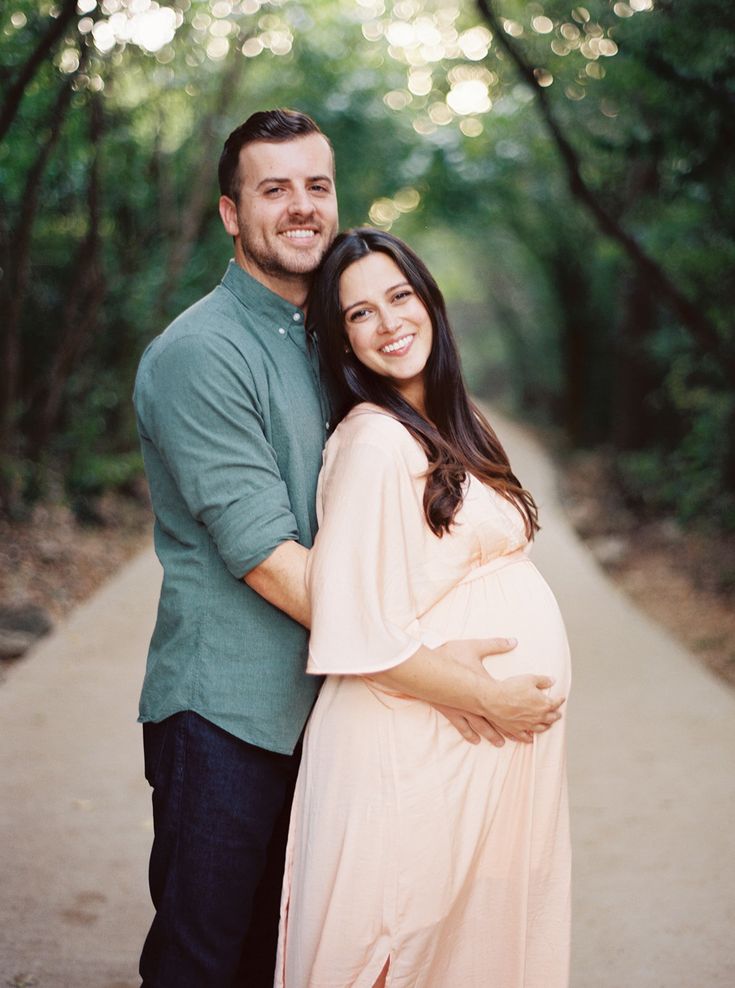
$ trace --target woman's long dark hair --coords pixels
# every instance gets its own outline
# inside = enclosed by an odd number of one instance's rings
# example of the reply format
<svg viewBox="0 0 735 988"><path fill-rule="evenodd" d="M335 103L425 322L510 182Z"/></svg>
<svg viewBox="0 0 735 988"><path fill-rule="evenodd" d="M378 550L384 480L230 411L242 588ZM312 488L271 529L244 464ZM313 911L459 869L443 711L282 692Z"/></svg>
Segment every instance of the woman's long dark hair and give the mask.
<svg viewBox="0 0 735 988"><path fill-rule="evenodd" d="M536 503L511 471L508 458L493 429L468 397L462 377L458 353L447 318L445 302L439 288L425 265L405 243L388 233L370 228L360 228L340 234L323 260L313 284L308 303L308 327L318 341L320 356L335 403L335 422L339 421L359 402L371 402L386 409L401 422L423 447L429 464L424 495L424 511L431 530L438 536L448 532L462 501L462 488L468 472L476 476L515 506L524 519L527 537L531 540L539 527ZM425 418L403 398L390 379L377 374L362 364L352 352L345 352L346 337L339 293L340 276L351 264L373 253L384 253L396 263L428 311L433 326L433 340L425 371Z"/></svg>

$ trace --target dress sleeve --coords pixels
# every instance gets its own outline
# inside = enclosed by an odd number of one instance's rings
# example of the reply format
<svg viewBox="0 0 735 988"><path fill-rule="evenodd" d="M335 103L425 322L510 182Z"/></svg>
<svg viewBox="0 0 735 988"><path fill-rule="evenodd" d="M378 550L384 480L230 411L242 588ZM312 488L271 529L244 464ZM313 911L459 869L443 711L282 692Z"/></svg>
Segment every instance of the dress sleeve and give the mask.
<svg viewBox="0 0 735 988"><path fill-rule="evenodd" d="M408 659L423 643L418 621L421 571L432 542L438 542L426 524L423 511L423 479L412 468L401 446L392 440L391 430L404 428L391 422L383 443L350 438L334 447L334 439L327 448L320 484L320 527L309 560L307 578L312 607L312 624L307 671L316 674L367 674L389 669ZM414 442L407 434L403 444Z"/></svg>

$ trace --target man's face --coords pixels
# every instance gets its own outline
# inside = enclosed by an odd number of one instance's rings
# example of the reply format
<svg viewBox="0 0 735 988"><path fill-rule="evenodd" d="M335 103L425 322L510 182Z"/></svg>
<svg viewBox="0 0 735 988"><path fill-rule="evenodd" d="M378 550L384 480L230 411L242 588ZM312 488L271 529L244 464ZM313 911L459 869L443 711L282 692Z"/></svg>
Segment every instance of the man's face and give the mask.
<svg viewBox="0 0 735 988"><path fill-rule="evenodd" d="M220 206L225 227L236 239L236 256L239 263L258 280L277 291L287 282L307 283L336 234L338 227L338 214L331 149L323 135L309 134L287 142L277 143L258 141L245 146L240 153L239 172L241 181L239 199L236 205L224 196Z"/></svg>

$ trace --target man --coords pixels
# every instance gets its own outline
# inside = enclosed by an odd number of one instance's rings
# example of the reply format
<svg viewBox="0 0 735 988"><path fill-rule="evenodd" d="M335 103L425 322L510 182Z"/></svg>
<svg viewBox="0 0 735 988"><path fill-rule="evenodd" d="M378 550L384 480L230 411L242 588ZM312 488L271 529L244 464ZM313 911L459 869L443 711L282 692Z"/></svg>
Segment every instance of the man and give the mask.
<svg viewBox="0 0 735 988"><path fill-rule="evenodd" d="M256 113L229 136L220 160L220 212L225 229L234 239L235 256L219 286L175 320L145 351L136 380L135 406L156 519L156 549L165 572L141 701L147 778L153 787L155 837L150 866L151 891L157 912L140 960L146 988L256 986L272 984L281 878L289 808L298 761L294 751L320 683L305 674L307 610L302 568L316 529L315 490L328 423L328 405L321 391L316 354L305 338L303 309L310 277L336 233L338 220L332 148L311 118L287 110Z"/></svg>
<svg viewBox="0 0 735 988"><path fill-rule="evenodd" d="M156 912L139 965L145 988L271 988L288 817L298 763L298 741L320 683L304 674L309 607L304 580L306 558L316 530L315 490L330 418L314 349L305 339L304 306L311 276L335 235L338 222L332 147L311 118L291 110L257 112L229 136L220 159L220 215L236 251L220 285L180 316L145 350L136 380L135 406L155 515L155 543L165 574L141 699L146 775L153 789L154 833L149 879ZM482 719L440 707L467 738L503 739ZM545 701L538 720L543 730L558 716ZM506 651L512 644L497 641L495 651Z"/></svg>

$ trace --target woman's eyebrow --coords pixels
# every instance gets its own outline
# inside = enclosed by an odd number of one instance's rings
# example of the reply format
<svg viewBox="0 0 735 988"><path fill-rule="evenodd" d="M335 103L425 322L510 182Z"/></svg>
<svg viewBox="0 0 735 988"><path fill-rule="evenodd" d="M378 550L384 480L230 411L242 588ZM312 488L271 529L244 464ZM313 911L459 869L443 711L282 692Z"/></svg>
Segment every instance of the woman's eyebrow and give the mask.
<svg viewBox="0 0 735 988"><path fill-rule="evenodd" d="M343 315L347 313L351 309L355 307L368 304L367 300L360 300L362 301L357 301L350 303L341 309Z"/></svg>
<svg viewBox="0 0 735 988"><path fill-rule="evenodd" d="M398 289L406 286L411 287L410 283L407 281L403 281L386 289L384 294L388 295ZM367 300L360 300L349 304L341 309L343 315L352 308L357 306L370 304Z"/></svg>

